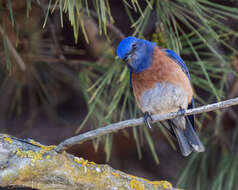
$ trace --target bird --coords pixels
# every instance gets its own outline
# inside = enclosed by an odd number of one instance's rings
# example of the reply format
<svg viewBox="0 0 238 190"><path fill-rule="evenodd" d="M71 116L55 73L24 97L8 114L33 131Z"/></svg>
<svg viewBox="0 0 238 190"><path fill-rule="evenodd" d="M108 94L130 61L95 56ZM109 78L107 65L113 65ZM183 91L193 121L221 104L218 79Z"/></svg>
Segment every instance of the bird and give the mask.
<svg viewBox="0 0 238 190"><path fill-rule="evenodd" d="M137 104L139 108L144 114L144 121L147 126L151 128L149 121L152 120L151 114L163 114L173 112L181 112L180 116L174 118L167 121L171 132L176 137L181 152L183 156L187 156L194 152L204 152L205 149L201 141L195 131L194 115L186 116L184 113L186 109L194 108L193 90L190 81L190 75L187 67L181 57L172 50L163 48L150 41L130 36L123 39L119 44L116 51L118 57L125 62L129 69L130 77L130 84Z"/></svg>

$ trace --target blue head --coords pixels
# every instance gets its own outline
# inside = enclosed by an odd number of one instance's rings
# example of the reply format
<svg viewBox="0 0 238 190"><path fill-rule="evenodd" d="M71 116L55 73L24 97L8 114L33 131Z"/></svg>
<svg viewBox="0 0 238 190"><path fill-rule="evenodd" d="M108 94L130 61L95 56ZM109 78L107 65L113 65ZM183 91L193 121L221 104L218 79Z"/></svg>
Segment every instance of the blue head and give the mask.
<svg viewBox="0 0 238 190"><path fill-rule="evenodd" d="M153 52L154 48L156 45L156 43L150 42L146 40L139 39L134 37L127 37L121 41L117 48L117 54L119 57L121 59L125 61L129 68L132 72L139 72L143 71L149 67Z"/></svg>

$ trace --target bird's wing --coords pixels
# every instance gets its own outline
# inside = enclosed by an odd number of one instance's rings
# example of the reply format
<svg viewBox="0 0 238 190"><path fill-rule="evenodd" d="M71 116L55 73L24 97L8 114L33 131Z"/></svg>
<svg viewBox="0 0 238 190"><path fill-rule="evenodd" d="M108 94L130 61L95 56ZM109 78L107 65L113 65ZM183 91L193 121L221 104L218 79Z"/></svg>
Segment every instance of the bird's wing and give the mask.
<svg viewBox="0 0 238 190"><path fill-rule="evenodd" d="M174 60L178 65L179 63L179 65L183 71L189 79L190 81L190 75L188 69L185 64L181 57L174 52L174 51L167 49L163 50L166 52L167 56ZM194 115L189 115L188 117L193 127L194 125L195 127L194 122ZM194 100L193 98L191 104L188 105L188 109L191 109L195 107Z"/></svg>
<svg viewBox="0 0 238 190"><path fill-rule="evenodd" d="M184 62L181 57L174 52L174 51L167 49L163 50L166 52L167 56L174 60L181 68L188 78L190 79L190 75L188 70Z"/></svg>
<svg viewBox="0 0 238 190"><path fill-rule="evenodd" d="M190 116L186 116L189 118L190 122L194 128L195 125L194 120L194 115L188 115ZM188 106L188 109L192 109L195 108L195 103L193 98L192 101Z"/></svg>
<svg viewBox="0 0 238 190"><path fill-rule="evenodd" d="M132 71L130 70L129 72L129 76L130 88L133 89L132 84Z"/></svg>

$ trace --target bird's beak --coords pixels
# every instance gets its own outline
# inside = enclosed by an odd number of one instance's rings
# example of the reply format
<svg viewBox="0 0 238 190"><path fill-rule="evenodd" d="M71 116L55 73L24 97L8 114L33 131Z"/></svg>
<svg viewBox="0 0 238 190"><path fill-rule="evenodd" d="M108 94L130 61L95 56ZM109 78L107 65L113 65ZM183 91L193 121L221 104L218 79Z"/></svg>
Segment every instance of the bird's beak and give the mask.
<svg viewBox="0 0 238 190"><path fill-rule="evenodd" d="M128 55L126 55L123 59L123 60L127 65L130 70L134 68L133 67L131 64L131 57L129 53Z"/></svg>
<svg viewBox="0 0 238 190"><path fill-rule="evenodd" d="M123 60L127 65L128 63L128 56L126 55L123 59Z"/></svg>

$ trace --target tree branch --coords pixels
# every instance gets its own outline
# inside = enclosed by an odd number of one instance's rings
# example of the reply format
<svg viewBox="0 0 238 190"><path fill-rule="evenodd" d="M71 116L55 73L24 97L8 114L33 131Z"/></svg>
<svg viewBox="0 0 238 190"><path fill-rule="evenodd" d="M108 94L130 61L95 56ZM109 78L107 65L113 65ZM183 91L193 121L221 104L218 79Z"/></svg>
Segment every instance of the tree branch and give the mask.
<svg viewBox="0 0 238 190"><path fill-rule="evenodd" d="M4 35L7 43L7 47L8 45L9 50L14 58L15 58L16 62L19 66L22 71L25 71L26 70L26 66L23 60L18 53L12 44L7 35L4 31L2 27L1 26L0 24L0 32L3 37Z"/></svg>
<svg viewBox="0 0 238 190"><path fill-rule="evenodd" d="M56 190L65 190L69 189L76 190L83 190L87 189L100 190L110 190L114 189L127 190L171 190L175 190L169 182L165 181L151 181L130 175L114 169L107 165L100 165L66 153L59 154L54 150L55 146L44 146L32 140L22 140L4 134L0 134L0 187L15 186L21 186L39 189Z"/></svg>
<svg viewBox="0 0 238 190"><path fill-rule="evenodd" d="M137 126L143 124L143 119L141 116L141 118L122 121L117 123L111 124L105 127L100 128L93 130L87 132L67 139L61 143L56 147L56 152L61 152L73 146L73 145L80 144L88 140L90 140L100 136L115 132L119 130L124 128ZM184 115L200 114L200 113L213 111L219 109L226 108L238 104L238 98L233 98L235 99L231 99L224 101L196 108L187 110L186 109ZM179 112L170 112L172 113L164 114L152 115L153 123L160 121L168 120L181 115L181 113Z"/></svg>

